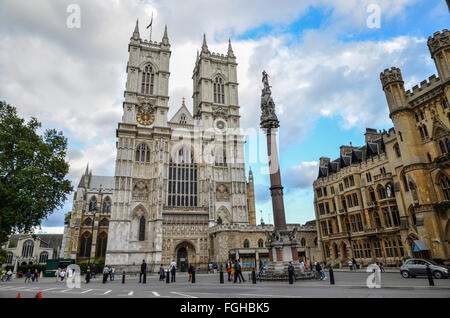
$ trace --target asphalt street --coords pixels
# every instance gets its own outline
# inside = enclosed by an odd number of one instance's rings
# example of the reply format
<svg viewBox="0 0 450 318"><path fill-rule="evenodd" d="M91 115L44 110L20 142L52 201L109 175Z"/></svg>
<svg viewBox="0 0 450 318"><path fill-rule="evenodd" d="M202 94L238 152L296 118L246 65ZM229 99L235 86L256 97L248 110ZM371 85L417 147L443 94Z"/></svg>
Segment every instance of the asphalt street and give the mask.
<svg viewBox="0 0 450 318"><path fill-rule="evenodd" d="M195 285L187 281L187 273L177 273L177 282L168 284L164 281L159 281L159 277L154 275L147 276L147 284L140 284L137 277L126 277L126 283L122 285L121 276L116 276L115 281L104 283L98 277L87 284L83 280L80 288L68 288L65 282L56 283L55 278L41 278L38 283L24 283L24 279L18 279L8 282L0 282L0 298L16 298L19 292L22 298L32 298L41 290L43 298L156 298L160 297L165 298L308 298L312 297L329 298L390 298L394 297L407 298L450 298L450 279L434 280L435 286L429 287L427 277L403 279L399 273L381 273L381 288L367 288L366 281L371 273L359 272L335 272L335 285L330 285L329 280L324 281L318 280L298 281L291 285L286 282L259 282L255 285L248 280L248 273L243 274L247 281L240 284L227 281L226 274L224 284L219 284L219 274L197 274Z"/></svg>

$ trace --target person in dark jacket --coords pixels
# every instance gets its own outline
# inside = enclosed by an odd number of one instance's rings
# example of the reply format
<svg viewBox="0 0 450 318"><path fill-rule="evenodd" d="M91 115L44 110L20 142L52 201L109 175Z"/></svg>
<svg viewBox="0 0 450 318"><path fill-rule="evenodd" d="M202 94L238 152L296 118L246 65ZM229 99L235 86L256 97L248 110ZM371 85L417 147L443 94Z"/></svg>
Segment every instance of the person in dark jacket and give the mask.
<svg viewBox="0 0 450 318"><path fill-rule="evenodd" d="M161 264L160 267L159 271L160 277L160 281L163 281L165 278L165 273L163 268L163 264Z"/></svg>
<svg viewBox="0 0 450 318"><path fill-rule="evenodd" d="M90 281L91 277L91 273L90 266L88 266L86 270L86 275L85 277L86 283L87 285Z"/></svg>
<svg viewBox="0 0 450 318"><path fill-rule="evenodd" d="M294 283L295 269L293 265L292 266L292 262L289 262L288 268L289 284L293 284Z"/></svg>
<svg viewBox="0 0 450 318"><path fill-rule="evenodd" d="M145 284L146 280L147 265L145 261L146 260L143 260L141 266L140 274L139 279L139 284L140 282L141 284L142 280ZM142 279L143 276L143 280Z"/></svg>

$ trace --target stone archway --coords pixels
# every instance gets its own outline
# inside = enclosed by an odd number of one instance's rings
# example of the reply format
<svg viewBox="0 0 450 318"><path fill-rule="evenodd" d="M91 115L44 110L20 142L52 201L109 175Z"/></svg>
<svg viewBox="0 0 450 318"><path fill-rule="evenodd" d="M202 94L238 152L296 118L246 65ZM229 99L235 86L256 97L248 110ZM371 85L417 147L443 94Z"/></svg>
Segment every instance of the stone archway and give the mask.
<svg viewBox="0 0 450 318"><path fill-rule="evenodd" d="M191 263L195 264L198 263L197 257L194 245L191 243L187 241L183 241L176 246L175 251L176 260L177 266L177 270L182 272L186 272L188 268L188 264Z"/></svg>

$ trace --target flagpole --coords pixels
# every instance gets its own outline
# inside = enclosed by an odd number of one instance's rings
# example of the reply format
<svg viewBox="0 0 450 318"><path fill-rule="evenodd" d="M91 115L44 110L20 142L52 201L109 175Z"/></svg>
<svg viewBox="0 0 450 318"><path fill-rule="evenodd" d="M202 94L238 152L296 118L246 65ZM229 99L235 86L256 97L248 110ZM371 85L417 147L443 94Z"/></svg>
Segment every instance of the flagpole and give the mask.
<svg viewBox="0 0 450 318"><path fill-rule="evenodd" d="M151 41L152 35L153 21L153 10L152 12L151 22L150 31L150 43Z"/></svg>

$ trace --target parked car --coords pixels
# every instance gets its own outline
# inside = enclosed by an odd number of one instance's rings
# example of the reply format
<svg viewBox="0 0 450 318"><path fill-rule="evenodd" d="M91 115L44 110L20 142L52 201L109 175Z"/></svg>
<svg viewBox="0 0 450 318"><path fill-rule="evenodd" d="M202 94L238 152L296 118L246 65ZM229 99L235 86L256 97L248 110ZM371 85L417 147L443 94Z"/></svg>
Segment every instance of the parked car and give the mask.
<svg viewBox="0 0 450 318"><path fill-rule="evenodd" d="M422 276L427 276L427 264L428 264L435 279L445 278L450 276L448 267L442 266L431 260L417 259L408 259L400 268L400 272L403 278Z"/></svg>

